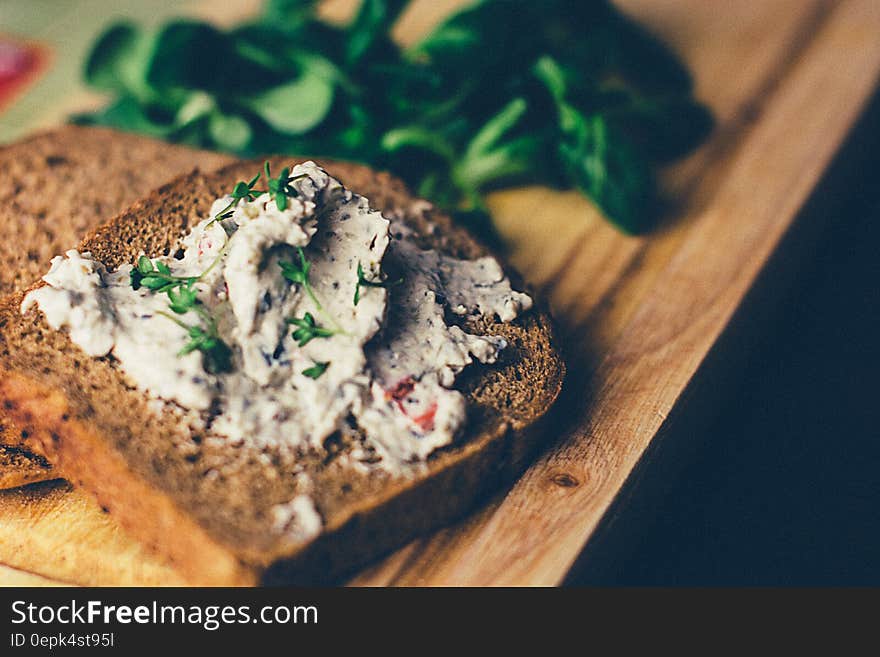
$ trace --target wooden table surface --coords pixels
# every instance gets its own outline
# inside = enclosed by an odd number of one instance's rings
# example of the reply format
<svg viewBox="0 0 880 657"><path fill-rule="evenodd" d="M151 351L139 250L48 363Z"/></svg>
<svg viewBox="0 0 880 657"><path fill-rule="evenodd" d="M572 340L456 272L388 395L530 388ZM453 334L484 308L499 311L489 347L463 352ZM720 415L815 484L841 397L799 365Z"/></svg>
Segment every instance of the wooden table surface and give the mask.
<svg viewBox="0 0 880 657"><path fill-rule="evenodd" d="M720 386L731 371L710 366L710 356L784 237L799 228L797 220L874 89L880 68L880 4L870 0L717 3L694 0L627 0L621 4L677 48L695 73L698 95L712 107L718 123L714 135L698 152L663 173L662 187L669 209L659 228L645 237L627 237L613 230L581 195L531 187L494 194L490 205L511 248L513 263L550 298L571 352L564 427L547 441L552 444L518 481L463 522L416 541L354 577L353 584L555 584L562 581L591 538L636 467L650 468L650 454L667 435L671 420L706 411L693 402L696 388ZM56 483L0 494L0 563L0 583L180 583L177 575L150 558L84 496ZM73 92L63 106L56 104L26 124L0 114L0 138L15 136L29 127L54 123L74 105L95 101ZM402 40L410 39L458 2L418 2L399 28ZM194 4L193 11L226 19L245 14L255 3ZM344 12L344 3L333 2L330 11Z"/></svg>

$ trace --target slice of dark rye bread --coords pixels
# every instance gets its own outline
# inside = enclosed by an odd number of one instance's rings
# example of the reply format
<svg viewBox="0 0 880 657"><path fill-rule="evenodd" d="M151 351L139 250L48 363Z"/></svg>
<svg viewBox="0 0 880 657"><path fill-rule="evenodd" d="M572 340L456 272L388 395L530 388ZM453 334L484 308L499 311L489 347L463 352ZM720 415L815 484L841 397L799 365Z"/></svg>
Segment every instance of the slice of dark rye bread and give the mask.
<svg viewBox="0 0 880 657"><path fill-rule="evenodd" d="M90 230L120 212L164 183L197 167L210 171L232 161L228 156L189 148L102 128L65 126L0 147L0 295L4 296L31 283L45 273L49 259L75 244ZM0 489L57 477L43 459L22 449L20 431L5 420L0 408L0 443L15 450L0 453Z"/></svg>
<svg viewBox="0 0 880 657"><path fill-rule="evenodd" d="M88 490L133 535L167 559L192 583L214 585L329 581L406 540L459 516L502 479L519 470L540 438L550 439L540 426L561 389L565 369L555 341L551 320L540 304L511 323L483 319L468 326L471 331L504 335L509 344L496 365L468 368L457 386L468 398L470 408L466 432L453 445L431 454L423 474L407 479L393 478L379 469L366 472L345 465L339 454L351 448L357 436L332 436L319 453L300 454L295 462L270 449L208 441L184 427L171 415L149 411L146 395L128 385L111 357L91 358L78 349L63 331L51 331L36 308L21 316L22 291L0 302L0 397L5 411L25 430L28 443L43 452L73 482ZM188 228L206 215L213 200L261 167L257 161L234 164L209 175L195 171L163 187L89 235L79 246L112 268L134 261L141 252L154 256L171 252ZM326 163L328 171L394 221L404 221L422 236L423 244L467 259L487 254L487 250L426 202L413 198L399 180L358 165ZM309 543L298 542L272 531L271 508L288 502L296 495L295 475L302 467L314 483L312 497L325 525L321 534ZM291 158L274 158L273 170L291 163ZM522 290L524 282L511 271L514 285Z"/></svg>

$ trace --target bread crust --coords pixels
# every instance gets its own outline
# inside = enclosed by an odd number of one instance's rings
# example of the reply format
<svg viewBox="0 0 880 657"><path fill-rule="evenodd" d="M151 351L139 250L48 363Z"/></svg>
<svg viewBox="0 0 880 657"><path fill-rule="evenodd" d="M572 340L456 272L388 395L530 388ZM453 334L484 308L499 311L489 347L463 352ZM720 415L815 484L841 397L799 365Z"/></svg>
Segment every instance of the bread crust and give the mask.
<svg viewBox="0 0 880 657"><path fill-rule="evenodd" d="M341 457L319 462L306 455L297 463L288 463L278 456L224 446L222 454L181 429L179 420L148 413L143 395L128 386L110 358L90 359L71 344L66 334L48 329L36 309L23 316L18 312L23 292L0 303L0 396L9 414L28 432L27 443L43 450L77 484L90 491L130 532L173 563L190 582L201 584L299 583L331 580L411 538L461 515L503 479L519 469L544 435L539 426L561 390L565 370L548 312L541 305L509 324L480 319L468 328L503 335L510 345L497 366L471 368L461 378L460 387L471 405L467 435L429 457L424 474L408 479L354 472ZM153 256L169 252L190 226L206 214L212 200L259 168L261 161L235 163L211 174L192 172L163 187L90 234L79 246L112 268L132 261L142 251ZM487 254L488 250L431 205L412 197L400 180L358 165L324 162L328 171L395 221L403 221L423 235L424 244L467 259ZM304 466L315 483L314 500L326 524L321 535L311 542L295 544L265 536L267 509L290 498L292 472ZM273 170L291 163L293 157L272 158ZM515 272L509 272L518 288L523 284Z"/></svg>

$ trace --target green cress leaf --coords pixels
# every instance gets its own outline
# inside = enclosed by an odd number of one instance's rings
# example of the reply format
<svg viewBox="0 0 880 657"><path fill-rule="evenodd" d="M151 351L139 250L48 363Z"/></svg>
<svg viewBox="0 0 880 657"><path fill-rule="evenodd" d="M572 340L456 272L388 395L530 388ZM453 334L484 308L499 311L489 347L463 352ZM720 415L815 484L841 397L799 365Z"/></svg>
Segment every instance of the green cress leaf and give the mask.
<svg viewBox="0 0 880 657"><path fill-rule="evenodd" d="M239 99L241 103L249 108L272 128L284 134L299 135L316 127L327 115L332 105L334 94L333 83L309 68L305 68L297 79L248 98Z"/></svg>
<svg viewBox="0 0 880 657"><path fill-rule="evenodd" d="M143 286L155 293L166 293L169 301L168 307L174 315L160 310L157 314L168 319L187 331L190 340L178 353L179 357L197 350L202 352L203 366L209 373L218 373L231 370L232 354L230 347L219 337L216 321L207 308L201 304L197 296L197 292L192 286L202 277L180 277L172 275L169 267L162 261L153 262L147 256L140 256L130 275L130 286L136 290ZM201 320L202 324L190 325L185 323L175 315L183 315L193 310Z"/></svg>
<svg viewBox="0 0 880 657"><path fill-rule="evenodd" d="M309 272L311 264L305 257L304 253L301 247L297 247L300 261L299 265L294 262L280 261L279 265L282 270L282 276L291 282L305 286L309 285Z"/></svg>
<svg viewBox="0 0 880 657"><path fill-rule="evenodd" d="M284 167L277 177L273 178L271 175L270 163L268 160L264 162L264 170L269 194L275 201L279 210L286 210L288 203L288 198L295 197L299 194L291 183L297 180L308 177L303 173L296 176L290 176L290 167ZM304 262L304 256L300 248L300 256ZM308 266L306 266L306 274L308 270Z"/></svg>
<svg viewBox="0 0 880 657"><path fill-rule="evenodd" d="M302 347L309 343L312 339L319 338L329 338L336 334L338 331L319 326L311 313L306 312L303 318L289 318L286 322L297 327L292 334L293 339L298 342L298 346Z"/></svg>
<svg viewBox="0 0 880 657"><path fill-rule="evenodd" d="M371 280L367 279L361 263L359 262L356 269L357 279L353 300L353 304L357 306L361 298L361 287L376 288L384 288L389 289L403 283L403 279L391 280Z"/></svg>
<svg viewBox="0 0 880 657"><path fill-rule="evenodd" d="M158 277L144 277L141 281L141 285L153 291L158 291L167 286L169 282Z"/></svg>
<svg viewBox="0 0 880 657"><path fill-rule="evenodd" d="M172 311L178 314L184 314L190 311L197 302L196 290L188 287L179 287L174 289L170 289L166 292L170 302L169 307Z"/></svg>
<svg viewBox="0 0 880 657"><path fill-rule="evenodd" d="M322 376L330 364L330 362L314 362L314 365L310 367L303 370L302 374L308 377L313 379L317 379Z"/></svg>
<svg viewBox="0 0 880 657"><path fill-rule="evenodd" d="M302 286L312 301L319 312L323 312L323 308L312 287L309 280L309 272L312 265L307 259L303 250L300 246L296 248L299 259L299 263L284 261L280 261L279 265L282 271L282 276L290 282L298 284Z"/></svg>
<svg viewBox="0 0 880 657"><path fill-rule="evenodd" d="M262 174L258 173L249 182L241 181L237 181L229 194L232 197L229 203L215 215L210 223L223 220L233 215L235 209L241 201L253 201L261 192L254 189ZM217 263L224 252L220 252L208 271ZM268 161L266 164L267 175L268 177ZM204 276L206 272L201 275Z"/></svg>

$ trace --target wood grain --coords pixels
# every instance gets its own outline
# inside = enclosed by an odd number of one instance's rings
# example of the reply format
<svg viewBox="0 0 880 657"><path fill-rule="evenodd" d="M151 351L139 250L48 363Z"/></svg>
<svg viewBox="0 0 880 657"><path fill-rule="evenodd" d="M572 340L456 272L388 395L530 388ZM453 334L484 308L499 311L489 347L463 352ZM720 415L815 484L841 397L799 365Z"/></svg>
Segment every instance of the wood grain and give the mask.
<svg viewBox="0 0 880 657"><path fill-rule="evenodd" d="M736 16L709 8L712 3L638 3L646 16L663 15L656 27L674 26L689 38L666 35L680 45L695 71L701 92L721 119L713 141L667 176L667 189L677 193L675 210L665 228L647 238L629 238L612 233L587 209L579 248L560 248L551 229L562 219L543 203L533 201L531 223L519 235L518 263L530 276L539 271L584 366L575 384L583 386L578 410L583 422L531 468L502 499L464 524L405 548L405 562L397 555L352 580L357 584L467 584L494 585L555 584L562 580L636 463L665 420L835 154L875 84L880 66L880 43L874 37L880 27L880 7L871 2L817 3L734 3ZM532 268L528 259L546 256L559 264ZM549 208L578 201L556 197Z"/></svg>
<svg viewBox="0 0 880 657"><path fill-rule="evenodd" d="M7 587L50 587L65 586L65 584L39 575L0 564L0 586Z"/></svg>
<svg viewBox="0 0 880 657"><path fill-rule="evenodd" d="M512 248L512 262L549 296L562 324L571 356L566 413L571 418L554 445L511 487L461 523L414 542L353 578L351 584L540 585L560 583L671 413L688 413L684 392L819 181L875 87L880 67L880 5L870 0L817 1L785 0L763 3L709 3L692 0L628 0L622 5L679 49L695 73L698 95L710 104L719 123L711 140L686 160L664 172L662 184L669 207L658 229L643 237L624 236L609 226L583 196L540 188L517 189L493 195L490 206ZM0 560L23 570L77 583L174 583L174 574L151 560L83 496L57 488L29 502L0 496ZM404 40L439 19L447 3L419 2L404 22ZM334 2L331 10L345 13L344 3Z"/></svg>
<svg viewBox="0 0 880 657"><path fill-rule="evenodd" d="M131 539L101 510L90 496L74 489L67 482L54 481L0 492L0 553L3 563L16 569L36 574L60 584L97 585L184 585L185 581L172 570L146 553L140 545ZM7 582L0 571L0 582Z"/></svg>

